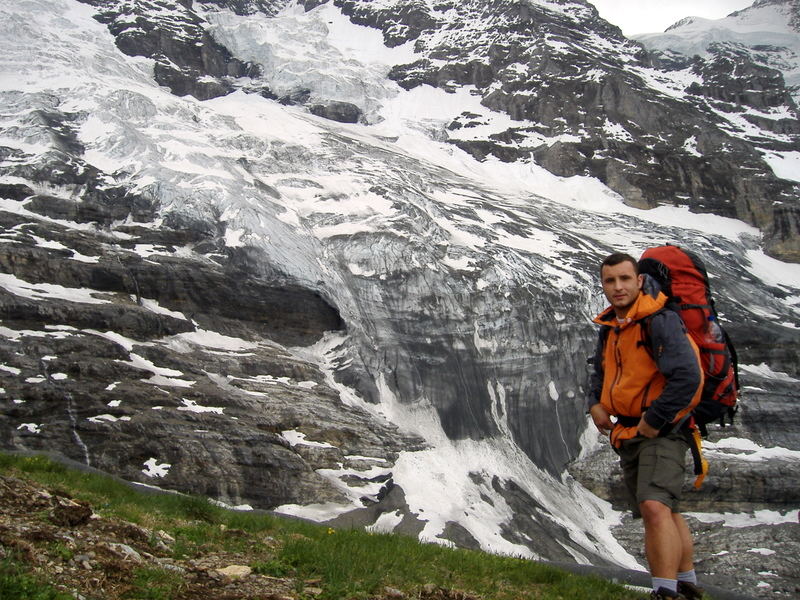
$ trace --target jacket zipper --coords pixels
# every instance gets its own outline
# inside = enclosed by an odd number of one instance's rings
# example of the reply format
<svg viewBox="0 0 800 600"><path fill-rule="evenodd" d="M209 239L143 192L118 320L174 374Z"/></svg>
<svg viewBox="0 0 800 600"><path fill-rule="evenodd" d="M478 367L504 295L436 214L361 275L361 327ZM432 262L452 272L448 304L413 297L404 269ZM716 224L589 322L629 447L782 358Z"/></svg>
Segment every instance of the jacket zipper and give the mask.
<svg viewBox="0 0 800 600"><path fill-rule="evenodd" d="M614 343L613 350L616 367L616 371L614 381L613 381L609 391L609 398L614 414L619 414L616 408L614 400L614 391L622 376L622 362L619 350L619 335L620 331L619 327L615 327L614 332Z"/></svg>

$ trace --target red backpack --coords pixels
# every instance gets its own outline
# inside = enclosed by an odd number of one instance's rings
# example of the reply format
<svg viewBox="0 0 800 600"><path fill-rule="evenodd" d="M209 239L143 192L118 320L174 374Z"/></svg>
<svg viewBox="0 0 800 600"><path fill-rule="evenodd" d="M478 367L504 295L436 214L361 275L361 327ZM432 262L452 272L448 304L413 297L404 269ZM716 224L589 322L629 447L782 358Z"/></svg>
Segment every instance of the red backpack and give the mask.
<svg viewBox="0 0 800 600"><path fill-rule="evenodd" d="M714 301L711 296L707 272L703 263L696 255L677 246L667 245L645 249L639 261L639 272L653 277L660 285L662 290L670 299L668 306L680 315L689 333L699 348L705 379L700 402L693 412L695 420L703 436L707 435L706 424L717 420L724 426L726 416L731 423L736 410L736 403L739 386L737 355L729 337L718 321Z"/></svg>

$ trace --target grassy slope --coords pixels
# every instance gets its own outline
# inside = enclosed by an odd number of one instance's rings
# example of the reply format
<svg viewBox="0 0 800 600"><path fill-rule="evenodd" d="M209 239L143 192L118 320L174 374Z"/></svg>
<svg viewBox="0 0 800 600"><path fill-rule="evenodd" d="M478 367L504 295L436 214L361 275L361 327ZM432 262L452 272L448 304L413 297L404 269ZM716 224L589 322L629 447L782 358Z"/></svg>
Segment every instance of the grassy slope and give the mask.
<svg viewBox="0 0 800 600"><path fill-rule="evenodd" d="M514 599L634 599L637 594L604 580L577 576L532 561L422 543L406 536L334 529L298 520L223 509L201 498L167 494L143 494L111 478L73 470L41 457L26 458L0 454L0 474L19 488L24 481L89 505L99 518L66 531L54 531L52 513L39 507L34 516L42 526L30 548L14 538L9 527L0 528L0 599L47 599L75 598L63 590L78 591L88 600L112 598L183 599L217 598L258 599L420 598L425 600ZM101 534L110 538L131 524L150 535L136 547L144 556L160 556L158 563L146 560L131 566L129 561L114 563L103 560L106 544L80 528L98 528L102 523ZM80 540L92 538L97 547L89 573L76 566L76 553L87 551ZM237 582L219 575L218 566L231 563L250 567L253 574ZM5 500L0 508L0 517L17 519ZM128 538L107 541L135 544Z"/></svg>

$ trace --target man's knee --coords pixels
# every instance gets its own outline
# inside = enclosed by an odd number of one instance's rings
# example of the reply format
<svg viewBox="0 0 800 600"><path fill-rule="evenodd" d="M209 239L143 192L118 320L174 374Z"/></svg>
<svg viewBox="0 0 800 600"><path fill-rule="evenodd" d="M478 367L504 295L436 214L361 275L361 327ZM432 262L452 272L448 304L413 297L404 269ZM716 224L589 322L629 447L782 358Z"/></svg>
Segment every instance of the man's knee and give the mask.
<svg viewBox="0 0 800 600"><path fill-rule="evenodd" d="M662 520L672 520L672 508L658 500L645 500L639 503L639 509L643 519L647 523L651 523L658 522Z"/></svg>

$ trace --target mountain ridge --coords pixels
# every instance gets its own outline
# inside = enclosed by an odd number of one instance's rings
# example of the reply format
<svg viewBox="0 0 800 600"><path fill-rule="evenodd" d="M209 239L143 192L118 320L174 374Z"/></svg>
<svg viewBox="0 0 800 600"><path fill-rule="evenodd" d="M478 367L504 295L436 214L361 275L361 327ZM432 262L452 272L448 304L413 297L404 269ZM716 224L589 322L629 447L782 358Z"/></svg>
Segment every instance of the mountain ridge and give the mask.
<svg viewBox="0 0 800 600"><path fill-rule="evenodd" d="M652 74L649 64L665 64L648 57L585 2L488 2L484 0L457 4L398 2L378 5L352 0L332 2L355 23L380 29L388 47L414 43L415 62L394 66L389 77L407 90L425 84L446 89L474 86L489 114L455 114L440 135L480 159L492 155L506 161L533 159L558 176L588 175L598 178L634 206L651 208L661 204L686 204L696 211L709 211L740 218L762 229L768 253L789 260L797 260L797 227L795 211L785 209L798 195L797 183L776 177L763 158L798 150L797 108L782 89L782 82L757 65L741 67L723 57L707 67L682 63L680 69L687 74L676 77L675 67ZM156 76L179 92L207 98L231 91L230 74L212 83L203 79L196 50L162 49L130 25L131 17L119 13L118 43L127 53L174 53L168 62L156 62ZM291 91L280 95L281 101L300 105L316 102L319 114L344 114L357 121L365 107L336 106L335 89L313 102L300 77ZM233 10L261 10L273 17L292 4L284 2L231 4ZM110 22L126 5L105 5L103 19ZM204 43L201 33L195 46L226 57L213 43ZM497 110L513 119L510 127L497 120ZM199 17L191 8L184 9L193 28ZM328 3L302 4L306 12ZM682 79L688 75L696 80L688 88ZM498 44L493 40L502 31L507 38ZM191 78L203 82L192 92ZM214 66L207 74L220 76L220 69ZM241 63L258 71L253 61ZM224 8L225 2L204 4ZM735 62L752 58L739 54ZM281 70L290 58L284 54ZM176 71L170 64L185 65Z"/></svg>

